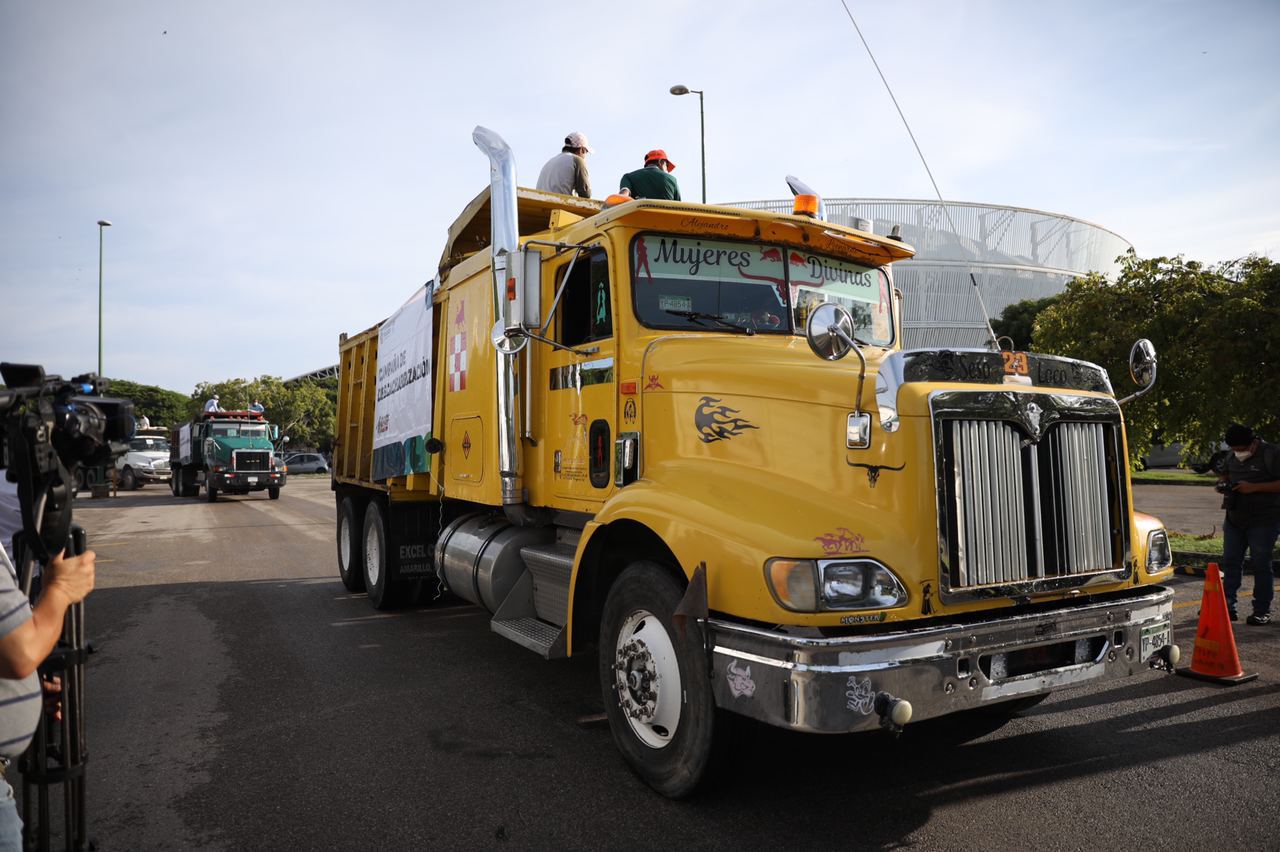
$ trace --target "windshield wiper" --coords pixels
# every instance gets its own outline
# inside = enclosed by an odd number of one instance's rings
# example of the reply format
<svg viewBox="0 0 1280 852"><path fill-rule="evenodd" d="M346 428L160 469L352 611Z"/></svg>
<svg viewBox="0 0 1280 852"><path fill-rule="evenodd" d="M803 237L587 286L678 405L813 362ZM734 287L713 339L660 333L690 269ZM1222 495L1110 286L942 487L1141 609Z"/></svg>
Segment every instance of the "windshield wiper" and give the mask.
<svg viewBox="0 0 1280 852"><path fill-rule="evenodd" d="M688 319L700 325L707 325L701 320L710 320L718 323L722 326L743 332L748 335L752 335L756 333L755 329L734 323L725 319L720 315L697 311L687 310L664 309L666 313Z"/></svg>

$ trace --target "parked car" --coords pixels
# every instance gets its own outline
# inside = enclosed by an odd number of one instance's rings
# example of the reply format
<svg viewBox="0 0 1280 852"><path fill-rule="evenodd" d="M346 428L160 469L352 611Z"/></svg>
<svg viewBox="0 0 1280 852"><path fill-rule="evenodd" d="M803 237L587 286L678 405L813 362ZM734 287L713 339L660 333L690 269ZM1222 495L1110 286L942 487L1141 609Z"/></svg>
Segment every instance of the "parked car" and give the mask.
<svg viewBox="0 0 1280 852"><path fill-rule="evenodd" d="M139 434L130 441L130 450L115 462L120 489L134 490L149 482L168 482L171 474L170 467L170 445L168 440L160 435Z"/></svg>
<svg viewBox="0 0 1280 852"><path fill-rule="evenodd" d="M329 473L329 466L324 457L316 453L297 453L288 457L286 463L290 474L307 473Z"/></svg>

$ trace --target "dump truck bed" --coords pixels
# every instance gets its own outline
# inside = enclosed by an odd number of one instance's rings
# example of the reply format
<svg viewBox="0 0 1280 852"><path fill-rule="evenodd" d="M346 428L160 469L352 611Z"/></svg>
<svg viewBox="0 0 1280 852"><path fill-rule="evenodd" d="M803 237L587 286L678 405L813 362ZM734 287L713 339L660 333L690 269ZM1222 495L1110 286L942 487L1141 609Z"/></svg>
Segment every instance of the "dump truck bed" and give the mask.
<svg viewBox="0 0 1280 852"><path fill-rule="evenodd" d="M376 386L377 349L379 340L378 325L352 336L342 335L339 345L339 382L338 405L335 427L336 439L333 451L333 476L337 482L386 489L385 484L373 482L371 478Z"/></svg>

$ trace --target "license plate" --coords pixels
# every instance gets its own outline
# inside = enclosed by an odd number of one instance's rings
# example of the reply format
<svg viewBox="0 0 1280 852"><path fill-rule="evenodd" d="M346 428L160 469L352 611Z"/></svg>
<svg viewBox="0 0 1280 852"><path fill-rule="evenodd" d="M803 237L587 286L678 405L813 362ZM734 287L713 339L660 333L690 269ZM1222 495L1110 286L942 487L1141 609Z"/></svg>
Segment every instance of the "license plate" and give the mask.
<svg viewBox="0 0 1280 852"><path fill-rule="evenodd" d="M255 476L247 477L247 482L250 484L257 484L259 478Z"/></svg>
<svg viewBox="0 0 1280 852"><path fill-rule="evenodd" d="M1146 661L1153 654L1161 648L1171 643L1171 627L1170 622L1166 621L1161 623L1144 627L1141 632L1140 661Z"/></svg>

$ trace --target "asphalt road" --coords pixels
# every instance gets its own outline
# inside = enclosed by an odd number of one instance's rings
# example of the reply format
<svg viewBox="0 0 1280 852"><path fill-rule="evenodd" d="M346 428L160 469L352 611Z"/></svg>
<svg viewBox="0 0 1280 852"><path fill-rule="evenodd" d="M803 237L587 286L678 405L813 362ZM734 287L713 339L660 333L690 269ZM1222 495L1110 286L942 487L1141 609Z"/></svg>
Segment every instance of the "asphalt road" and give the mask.
<svg viewBox="0 0 1280 852"><path fill-rule="evenodd" d="M989 849L1276 848L1280 765L1280 626L1235 628L1246 669L1262 673L1254 683L1227 688L1151 672L1117 685L1061 693L997 730L968 719L910 725L904 734L819 737L761 728L748 732L716 786L691 802L669 802L652 793L622 764L605 726L585 718L602 711L592 659L547 662L488 631L486 613L454 602L382 615L343 589L335 573L332 500L325 477L291 479L278 502L259 495L206 502L178 498L155 486L104 501L81 500L76 512L99 556L99 586L87 604L89 631L97 646L88 673L91 829L103 849L848 849L852 848ZM1174 630L1188 658L1202 582L1179 576Z"/></svg>

